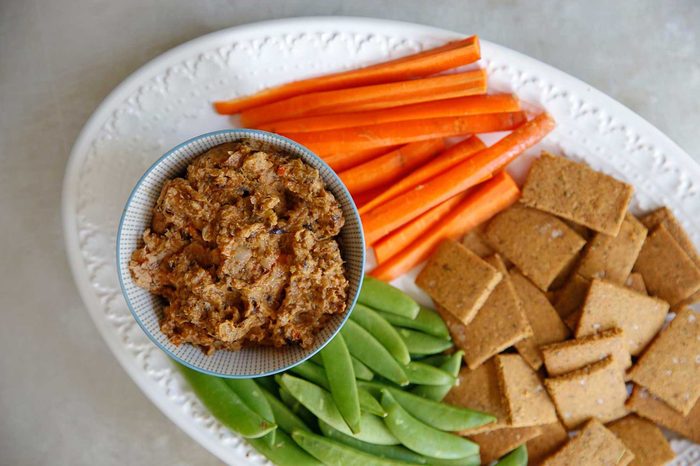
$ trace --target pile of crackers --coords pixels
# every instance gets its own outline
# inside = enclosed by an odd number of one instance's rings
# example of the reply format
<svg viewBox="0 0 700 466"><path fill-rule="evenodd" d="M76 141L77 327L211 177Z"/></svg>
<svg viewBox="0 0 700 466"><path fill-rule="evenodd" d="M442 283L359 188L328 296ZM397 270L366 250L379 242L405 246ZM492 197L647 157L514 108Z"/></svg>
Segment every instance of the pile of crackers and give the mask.
<svg viewBox="0 0 700 466"><path fill-rule="evenodd" d="M446 401L494 414L497 422L461 433L479 444L484 465L526 442L532 464L663 465L675 455L657 424L700 444L700 315L686 306L700 300L700 256L672 213L664 207L638 218L628 212L633 187L580 163L545 153L534 162L526 180L520 202L493 218L486 226L467 235L461 242L449 241L442 243L415 281L428 294L447 323L456 345L464 351L465 366Z"/></svg>

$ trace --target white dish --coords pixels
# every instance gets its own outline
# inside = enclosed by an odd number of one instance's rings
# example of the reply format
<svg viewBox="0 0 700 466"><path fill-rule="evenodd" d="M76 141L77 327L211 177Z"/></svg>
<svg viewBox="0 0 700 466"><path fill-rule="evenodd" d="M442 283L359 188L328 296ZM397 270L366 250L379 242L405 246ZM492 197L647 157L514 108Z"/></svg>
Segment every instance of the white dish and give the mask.
<svg viewBox="0 0 700 466"><path fill-rule="evenodd" d="M197 134L232 127L232 121L211 111L210 101L248 93L273 84L309 75L357 66L435 46L464 35L414 24L362 18L317 17L265 22L216 32L179 46L150 62L118 86L93 114L74 145L64 181L63 214L67 253L79 291L100 333L129 375L166 415L202 445L227 463L239 465L265 464L265 460L240 439L215 421L187 388L166 357L141 331L129 311L119 289L115 257L116 232L121 212L132 187L148 166L170 147ZM525 101L548 110L556 119L559 127L539 146L580 160L636 186L633 209L646 210L664 203L673 209L695 243L700 245L700 166L657 129L625 107L573 77L526 56L482 40L483 65L490 71L490 88L515 92ZM700 464L700 446L676 439L671 443L679 455L674 464ZM409 275L396 281L399 286L424 301ZM512 167L516 176L523 172L526 161Z"/></svg>

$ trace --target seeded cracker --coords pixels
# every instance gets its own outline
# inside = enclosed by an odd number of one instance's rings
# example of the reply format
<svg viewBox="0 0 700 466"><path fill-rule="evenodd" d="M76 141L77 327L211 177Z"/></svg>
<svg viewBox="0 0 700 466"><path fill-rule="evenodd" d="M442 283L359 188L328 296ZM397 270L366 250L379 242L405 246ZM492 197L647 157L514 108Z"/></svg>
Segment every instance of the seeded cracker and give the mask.
<svg viewBox="0 0 700 466"><path fill-rule="evenodd" d="M551 423L557 421L556 409L543 386L537 373L530 367L526 363L521 356L513 354L495 356L499 384L509 418L509 425L513 427L524 427Z"/></svg>
<svg viewBox="0 0 700 466"><path fill-rule="evenodd" d="M468 435L493 430L507 425L507 412L503 404L494 359L486 362L474 370L463 367L460 371L457 382L447 394L444 401L452 405L468 407L475 410L491 414L498 420L493 423L459 432L460 435Z"/></svg>
<svg viewBox="0 0 700 466"><path fill-rule="evenodd" d="M515 347L532 368L537 369L543 364L539 347L546 344L561 341L567 338L570 332L544 294L528 279L515 269L509 273L511 281L520 300L522 308L533 330L533 336L516 343Z"/></svg>
<svg viewBox="0 0 700 466"><path fill-rule="evenodd" d="M566 319L573 314L580 310L590 286L591 281L577 274L573 274L567 283L562 289L558 291L554 302L554 306L562 319Z"/></svg>
<svg viewBox="0 0 700 466"><path fill-rule="evenodd" d="M552 215L517 204L493 218L485 229L485 238L494 249L517 266L519 270L541 289L546 291L557 276L576 259L578 252L586 242L562 221Z"/></svg>
<svg viewBox="0 0 700 466"><path fill-rule="evenodd" d="M602 233L596 233L585 248L576 272L581 276L589 279L598 278L605 279L615 283L622 284L630 274L639 254L647 234L646 228L631 214L627 213L617 236L612 236Z"/></svg>
<svg viewBox="0 0 700 466"><path fill-rule="evenodd" d="M590 365L578 370L556 377L545 379L545 385L554 402L561 420L568 429L574 429L588 419L595 417L603 422L607 422L620 418L628 413L624 405L627 395L623 373L613 361L610 356L601 361Z"/></svg>
<svg viewBox="0 0 700 466"><path fill-rule="evenodd" d="M662 466L673 459L675 455L664 435L660 429L653 423L636 415L632 414L612 423L607 426L624 444L629 451L634 455L634 459L629 466Z"/></svg>
<svg viewBox="0 0 700 466"><path fill-rule="evenodd" d="M633 192L632 187L607 175L593 170L586 165L544 152L533 164L523 188L521 203L548 212L586 226L596 231L614 236L618 233Z"/></svg>
<svg viewBox="0 0 700 466"><path fill-rule="evenodd" d="M631 273L628 277L625 282L625 286L638 292L645 295L648 295L647 289L643 278L641 274L634 272L636 273Z"/></svg>
<svg viewBox="0 0 700 466"><path fill-rule="evenodd" d="M700 397L700 315L686 307L678 313L667 329L663 330L646 351L632 369L630 376L631 380L647 389L683 415L687 415Z"/></svg>
<svg viewBox="0 0 700 466"><path fill-rule="evenodd" d="M700 289L700 270L685 252L662 223L650 234L643 246L633 271L641 273L650 293L675 305L687 299Z"/></svg>
<svg viewBox="0 0 700 466"><path fill-rule="evenodd" d="M474 317L504 275L495 268L455 241L448 241L443 242L416 279L416 284L421 288L436 302L465 324L469 323Z"/></svg>
<svg viewBox="0 0 700 466"><path fill-rule="evenodd" d="M669 308L668 303L659 299L642 295L626 287L599 280L593 280L583 305L581 316L578 322L575 334L577 338L596 333L609 328L618 327L624 331L628 349L633 356L640 354L662 327Z"/></svg>
<svg viewBox="0 0 700 466"><path fill-rule="evenodd" d="M575 465L618 466L626 466L632 459L633 455L624 455L628 451L623 443L597 420L593 419L587 422L579 434L553 455L545 459L542 466L571 466ZM627 458L622 462L623 456Z"/></svg>
<svg viewBox="0 0 700 466"><path fill-rule="evenodd" d="M557 450L568 441L569 438L566 430L558 419L556 422L540 426L541 434L527 442L528 460L528 465L535 466L539 464L545 458Z"/></svg>
<svg viewBox="0 0 700 466"><path fill-rule="evenodd" d="M580 338L547 345L541 348L546 369L550 376L558 376L582 368L611 356L622 372L631 367L631 359L625 343L623 330L617 328L613 328L591 335Z"/></svg>
<svg viewBox="0 0 700 466"><path fill-rule="evenodd" d="M464 327L464 344L461 348L465 354L465 359L470 368L474 369L488 359L520 341L533 335L532 329L524 313L504 265L497 254L485 259L493 266L502 273L504 277L496 287L471 322Z"/></svg>
<svg viewBox="0 0 700 466"><path fill-rule="evenodd" d="M628 400L626 406L631 410L644 417L653 421L666 428L679 434L696 443L700 443L700 401L698 401L687 416L684 416L650 393L645 389L635 385L632 395Z"/></svg>
<svg viewBox="0 0 700 466"><path fill-rule="evenodd" d="M470 436L468 438L478 444L480 448L480 455L482 464L487 464L496 460L531 439L540 435L541 431L539 426L517 428L508 427Z"/></svg>

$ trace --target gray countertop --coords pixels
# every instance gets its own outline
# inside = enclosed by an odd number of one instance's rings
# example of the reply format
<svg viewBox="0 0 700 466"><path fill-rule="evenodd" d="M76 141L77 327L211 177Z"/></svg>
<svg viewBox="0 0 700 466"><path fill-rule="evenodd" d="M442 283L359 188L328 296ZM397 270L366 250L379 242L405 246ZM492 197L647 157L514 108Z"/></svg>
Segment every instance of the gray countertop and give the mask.
<svg viewBox="0 0 700 466"><path fill-rule="evenodd" d="M0 307L4 319L0 328L0 464L14 465L57 464L218 464L217 460L178 429L148 401L120 367L96 331L76 291L64 254L60 207L61 182L70 147L87 118L109 91L138 67L177 44L217 29L273 18L314 15L372 16L423 23L481 36L544 61L586 81L641 114L698 159L700 155L700 3L694 0L572 1L548 1L336 0L251 1L219 0L0 0L0 232Z"/></svg>

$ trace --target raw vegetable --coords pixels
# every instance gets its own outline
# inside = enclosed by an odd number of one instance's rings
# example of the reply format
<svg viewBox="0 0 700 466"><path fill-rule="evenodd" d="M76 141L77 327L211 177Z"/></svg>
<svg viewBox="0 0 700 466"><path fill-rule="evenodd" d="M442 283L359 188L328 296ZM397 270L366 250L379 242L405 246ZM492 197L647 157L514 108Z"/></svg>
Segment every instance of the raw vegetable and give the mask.
<svg viewBox="0 0 700 466"><path fill-rule="evenodd" d="M399 385L407 385L409 381L402 367L384 347L368 332L352 320L348 320L340 332L344 337L350 353L377 373Z"/></svg>
<svg viewBox="0 0 700 466"><path fill-rule="evenodd" d="M240 398L248 407L270 423L274 425L275 418L271 407L262 390L253 379L225 379L225 382L233 392L237 394ZM275 440L275 429L263 437L270 446L274 446Z"/></svg>
<svg viewBox="0 0 700 466"><path fill-rule="evenodd" d="M502 458L497 462L495 466L527 466L528 462L528 454L526 445L522 445L517 448Z"/></svg>
<svg viewBox="0 0 700 466"><path fill-rule="evenodd" d="M399 461L375 456L353 448L322 436L303 431L295 431L292 435L295 442L303 449L319 460L325 465L332 466L394 466L411 464Z"/></svg>
<svg viewBox="0 0 700 466"><path fill-rule="evenodd" d="M410 297L398 289L382 281L372 277L365 276L358 299L358 302L376 310L401 316L411 319L416 319L420 309L418 304Z"/></svg>
<svg viewBox="0 0 700 466"><path fill-rule="evenodd" d="M403 365L409 364L411 359L406 345L399 335L396 329L386 320L373 310L361 304L357 304L352 312L350 317L379 341L394 358Z"/></svg>
<svg viewBox="0 0 700 466"><path fill-rule="evenodd" d="M420 361L429 364L434 363L428 358L437 358L444 359L436 366L452 375L456 379L458 377L464 352L460 350L448 356L442 355L430 357ZM420 385L412 388L411 392L415 394L434 401L442 401L454 384L455 382L438 386Z"/></svg>
<svg viewBox="0 0 700 466"><path fill-rule="evenodd" d="M439 386L447 384L453 385L456 379L450 374L440 369L430 365L415 361L412 361L408 363L404 369L409 379L410 383L415 384L435 386Z"/></svg>
<svg viewBox="0 0 700 466"><path fill-rule="evenodd" d="M270 460L277 466L321 466L323 464L304 450L283 431L277 432L274 444L271 446L262 439L250 439L248 440L253 446L257 450Z"/></svg>
<svg viewBox="0 0 700 466"><path fill-rule="evenodd" d="M342 336L339 334L328 343L321 351L325 370L331 393L338 409L352 431L357 434L360 429L360 404L354 371L350 354Z"/></svg>
<svg viewBox="0 0 700 466"><path fill-rule="evenodd" d="M321 157L331 168L337 172L349 169L355 166L397 149L402 146L390 146L386 147L379 147L353 152L345 150L336 154L332 154Z"/></svg>
<svg viewBox="0 0 700 466"><path fill-rule="evenodd" d="M393 325L399 327L408 328L421 331L434 336L444 338L450 338L449 331L446 325L438 313L424 306L420 306L419 311L414 320L399 315L378 311L383 317Z"/></svg>

